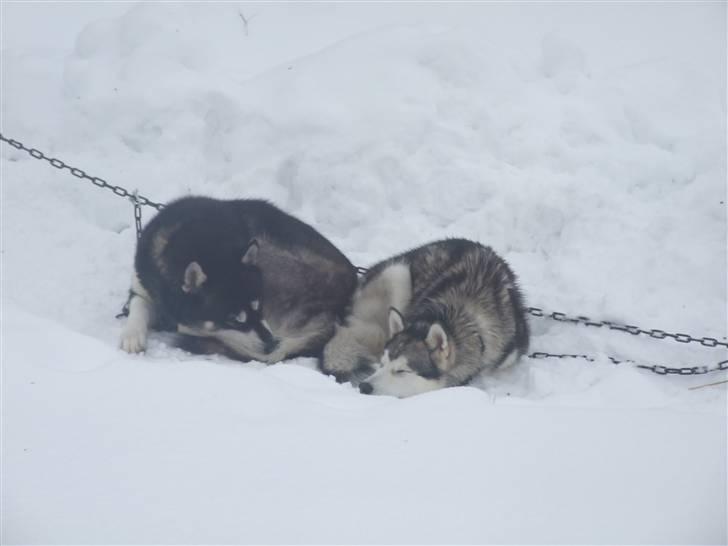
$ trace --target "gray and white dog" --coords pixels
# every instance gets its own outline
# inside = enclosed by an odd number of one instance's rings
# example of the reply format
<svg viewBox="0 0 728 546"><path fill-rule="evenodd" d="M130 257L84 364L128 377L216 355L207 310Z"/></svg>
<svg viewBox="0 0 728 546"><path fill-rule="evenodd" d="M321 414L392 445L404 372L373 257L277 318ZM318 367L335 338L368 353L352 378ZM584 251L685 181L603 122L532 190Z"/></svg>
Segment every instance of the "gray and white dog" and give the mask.
<svg viewBox="0 0 728 546"><path fill-rule="evenodd" d="M349 316L324 349L322 369L339 380L357 382L362 393L404 397L440 388L466 384L482 372L507 367L528 351L529 335L523 301L515 276L507 264L493 250L478 243L461 239L448 239L427 244L376 264L363 277L354 296Z"/></svg>
<svg viewBox="0 0 728 546"><path fill-rule="evenodd" d="M271 363L295 356L306 355L320 356L322 348L334 333L334 327L344 314L357 283L355 268L337 248L313 228L264 201L254 200L225 201L201 197L185 197L167 205L145 227L138 242L129 305L129 317L121 335L120 345L127 353L145 350L149 328L166 324L184 334L182 347L198 352L221 352L236 358Z"/></svg>

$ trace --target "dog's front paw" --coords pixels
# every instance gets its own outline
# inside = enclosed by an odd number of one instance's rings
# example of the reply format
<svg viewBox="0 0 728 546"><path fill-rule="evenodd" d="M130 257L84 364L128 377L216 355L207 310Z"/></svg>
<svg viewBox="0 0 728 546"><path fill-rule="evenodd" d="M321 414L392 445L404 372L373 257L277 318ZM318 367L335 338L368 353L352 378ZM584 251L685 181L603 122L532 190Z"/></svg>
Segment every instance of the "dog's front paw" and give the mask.
<svg viewBox="0 0 728 546"><path fill-rule="evenodd" d="M126 327L122 332L120 340L120 348L128 353L137 353L142 352L146 349L147 335L147 330L142 328L130 327Z"/></svg>

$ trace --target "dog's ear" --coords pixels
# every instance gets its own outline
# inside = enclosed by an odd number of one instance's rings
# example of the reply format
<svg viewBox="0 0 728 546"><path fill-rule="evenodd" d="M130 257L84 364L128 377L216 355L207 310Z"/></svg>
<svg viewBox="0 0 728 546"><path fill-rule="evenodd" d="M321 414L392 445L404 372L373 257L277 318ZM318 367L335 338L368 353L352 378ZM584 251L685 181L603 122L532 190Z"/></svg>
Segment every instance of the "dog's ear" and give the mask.
<svg viewBox="0 0 728 546"><path fill-rule="evenodd" d="M395 307L390 307L389 312L389 337L390 339L400 332L404 329L404 320L402 315Z"/></svg>
<svg viewBox="0 0 728 546"><path fill-rule="evenodd" d="M187 267L184 274L184 281L182 289L185 293L193 293L197 292L207 279L207 277L200 265L196 262L191 262Z"/></svg>
<svg viewBox="0 0 728 546"><path fill-rule="evenodd" d="M433 323L431 326L425 339L425 343L432 354L438 366L442 370L447 369L450 355L450 346L446 332L439 323Z"/></svg>
<svg viewBox="0 0 728 546"><path fill-rule="evenodd" d="M256 239L252 239L249 243L241 259L241 262L246 265L252 265L256 263L259 248L259 244Z"/></svg>

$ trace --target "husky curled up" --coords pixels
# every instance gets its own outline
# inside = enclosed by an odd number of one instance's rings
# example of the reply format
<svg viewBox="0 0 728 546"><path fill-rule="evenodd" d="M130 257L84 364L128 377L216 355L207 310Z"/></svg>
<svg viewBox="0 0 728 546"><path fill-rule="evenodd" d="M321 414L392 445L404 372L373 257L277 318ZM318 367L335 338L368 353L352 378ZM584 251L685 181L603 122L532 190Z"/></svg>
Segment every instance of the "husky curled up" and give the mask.
<svg viewBox="0 0 728 546"><path fill-rule="evenodd" d="M354 296L349 316L325 348L322 363L323 371L334 375L338 380L357 382L362 393L404 397L444 387L465 385L482 372L508 367L528 350L529 334L523 302L515 276L504 260L488 247L464 239L447 239L422 246L381 262L371 268L362 279Z"/></svg>
<svg viewBox="0 0 728 546"><path fill-rule="evenodd" d="M333 334L335 324L344 313L356 285L356 269L337 248L313 228L264 201L254 200L225 201L201 197L185 197L167 205L145 226L137 245L129 306L129 316L121 336L120 346L129 353L145 350L149 327L167 325L184 334L182 346L196 352L219 352L244 360L252 359L270 363L294 356L318 354Z"/></svg>

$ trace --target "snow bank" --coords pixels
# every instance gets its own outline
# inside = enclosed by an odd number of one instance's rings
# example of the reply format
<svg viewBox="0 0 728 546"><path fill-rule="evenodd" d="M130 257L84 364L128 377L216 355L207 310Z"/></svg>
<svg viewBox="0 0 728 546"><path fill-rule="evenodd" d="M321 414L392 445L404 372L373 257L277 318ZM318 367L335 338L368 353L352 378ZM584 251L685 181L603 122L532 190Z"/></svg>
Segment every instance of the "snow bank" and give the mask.
<svg viewBox="0 0 728 546"><path fill-rule="evenodd" d="M261 370L206 361L133 358L98 342L10 306L13 319L7 326L6 358L12 365L5 372L6 403L12 410L5 422L5 528L11 542L228 543L543 543L619 543L627 537L634 543L709 543L725 533L724 507L717 501L725 491L725 420L721 415L665 411L573 410L544 407L514 407L494 404L472 387L445 390L407 400L361 396L312 370L284 364ZM47 343L40 346L28 332L43 330Z"/></svg>
<svg viewBox="0 0 728 546"><path fill-rule="evenodd" d="M726 338L725 5L396 5L148 4L88 8L3 4L2 132L160 202L187 193L268 198L317 227L361 266L435 238L463 235L493 246L518 272L530 304L665 329ZM9 542L305 542L725 542L725 388L686 389L725 377L664 378L609 364L604 354L670 365L709 364L726 357L723 352L534 320L533 349L601 355L597 362L530 361L504 375L410 400L369 399L317 373L310 359L268 368L186 356L160 335L143 358L128 357L115 350L119 324L112 318L126 296L135 237L129 204L4 146L2 152L4 526Z"/></svg>

